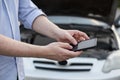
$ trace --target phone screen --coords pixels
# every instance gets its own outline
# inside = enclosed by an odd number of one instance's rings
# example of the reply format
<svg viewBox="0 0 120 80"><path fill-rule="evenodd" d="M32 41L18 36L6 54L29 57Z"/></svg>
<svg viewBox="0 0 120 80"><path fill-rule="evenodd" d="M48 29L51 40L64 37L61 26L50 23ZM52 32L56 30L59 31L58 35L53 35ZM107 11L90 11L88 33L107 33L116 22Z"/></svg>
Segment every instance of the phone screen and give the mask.
<svg viewBox="0 0 120 80"><path fill-rule="evenodd" d="M97 38L92 38L94 39L91 39L79 42L76 46L73 47L73 50L76 51L88 49L96 46L97 44Z"/></svg>

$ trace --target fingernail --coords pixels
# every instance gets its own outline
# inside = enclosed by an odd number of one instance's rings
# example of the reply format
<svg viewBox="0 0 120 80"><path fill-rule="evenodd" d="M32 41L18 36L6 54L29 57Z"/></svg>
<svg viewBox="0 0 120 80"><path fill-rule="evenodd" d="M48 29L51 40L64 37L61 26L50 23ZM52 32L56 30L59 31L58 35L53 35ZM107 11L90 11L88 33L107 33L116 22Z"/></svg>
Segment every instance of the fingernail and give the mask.
<svg viewBox="0 0 120 80"><path fill-rule="evenodd" d="M77 42L74 42L74 45L77 45Z"/></svg>

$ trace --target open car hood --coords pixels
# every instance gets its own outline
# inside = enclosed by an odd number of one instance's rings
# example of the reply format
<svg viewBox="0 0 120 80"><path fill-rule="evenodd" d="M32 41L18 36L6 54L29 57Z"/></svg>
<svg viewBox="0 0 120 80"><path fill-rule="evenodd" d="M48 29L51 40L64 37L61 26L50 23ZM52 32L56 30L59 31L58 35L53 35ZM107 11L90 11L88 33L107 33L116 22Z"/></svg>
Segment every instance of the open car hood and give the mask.
<svg viewBox="0 0 120 80"><path fill-rule="evenodd" d="M112 25L113 24L116 11L117 7L117 0L32 0L34 3L48 15L56 15L71 16L77 16L82 17L93 18L104 22L110 25Z"/></svg>

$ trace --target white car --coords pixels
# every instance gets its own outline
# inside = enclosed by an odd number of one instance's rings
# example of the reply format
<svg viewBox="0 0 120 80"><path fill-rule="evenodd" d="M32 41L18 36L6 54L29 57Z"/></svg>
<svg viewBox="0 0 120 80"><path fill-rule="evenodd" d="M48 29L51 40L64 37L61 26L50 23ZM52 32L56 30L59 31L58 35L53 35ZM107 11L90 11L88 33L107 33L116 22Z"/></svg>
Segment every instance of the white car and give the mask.
<svg viewBox="0 0 120 80"><path fill-rule="evenodd" d="M67 63L59 64L59 62L52 60L40 58L24 58L25 79L26 80L120 80L120 69L112 70L111 71L107 73L103 71L103 67L107 58L112 54L120 52L120 39L116 29L117 29L118 25L117 28L114 23L115 14L117 7L117 0L32 0L38 7L43 9L43 10L47 15L49 19L60 27L64 29L75 29L83 31L87 33L88 34L90 38L97 38L97 46L93 48L85 50L80 56L67 60ZM37 45L45 45L51 42L56 41L45 36L23 28L22 26L21 28L21 35L22 41L32 44Z"/></svg>

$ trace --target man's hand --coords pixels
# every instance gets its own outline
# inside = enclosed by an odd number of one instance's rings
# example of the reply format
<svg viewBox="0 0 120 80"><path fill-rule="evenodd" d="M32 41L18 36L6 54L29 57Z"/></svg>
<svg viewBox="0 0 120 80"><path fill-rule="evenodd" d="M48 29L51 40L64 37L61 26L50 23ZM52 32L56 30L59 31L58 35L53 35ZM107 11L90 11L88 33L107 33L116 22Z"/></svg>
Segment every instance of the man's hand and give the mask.
<svg viewBox="0 0 120 80"><path fill-rule="evenodd" d="M50 44L45 46L45 52L43 57L45 57L45 58L59 61L64 61L70 58L76 57L80 55L82 52L83 51L76 51L78 52L71 51L69 50L73 48L72 47L69 43L57 42L52 42L54 43L50 43Z"/></svg>
<svg viewBox="0 0 120 80"><path fill-rule="evenodd" d="M75 30L62 30L62 29L58 31L58 35L56 36L56 40L61 42L65 42L70 43L76 45L78 41L79 42L83 40L89 39L89 38L86 33L85 33L81 31Z"/></svg>
<svg viewBox="0 0 120 80"><path fill-rule="evenodd" d="M76 51L78 52L70 51L70 49L74 48L69 44L71 43L75 45L77 44L77 42L88 39L90 38L83 32L76 30L66 30L60 29L62 30L57 31L56 40L61 42L55 42L48 45L46 45L46 50L45 50L47 54L46 54L45 58L51 59L59 61L64 61L70 58L76 57L80 55L82 52L83 51Z"/></svg>

